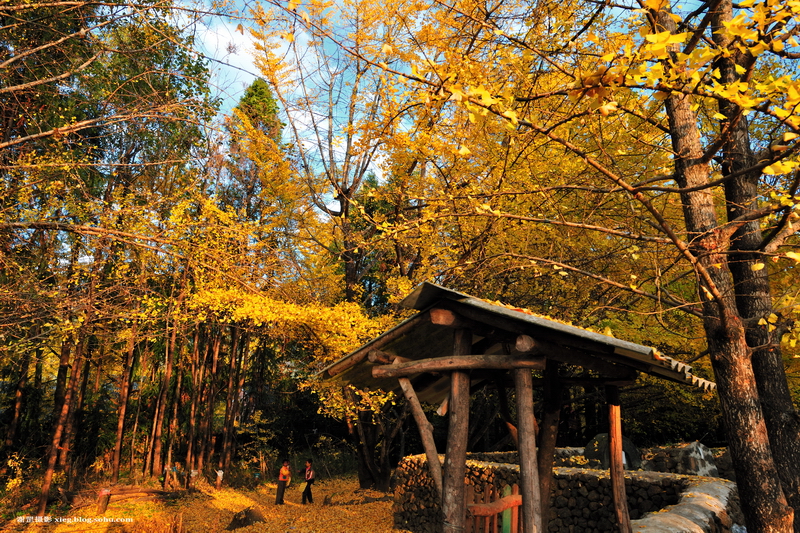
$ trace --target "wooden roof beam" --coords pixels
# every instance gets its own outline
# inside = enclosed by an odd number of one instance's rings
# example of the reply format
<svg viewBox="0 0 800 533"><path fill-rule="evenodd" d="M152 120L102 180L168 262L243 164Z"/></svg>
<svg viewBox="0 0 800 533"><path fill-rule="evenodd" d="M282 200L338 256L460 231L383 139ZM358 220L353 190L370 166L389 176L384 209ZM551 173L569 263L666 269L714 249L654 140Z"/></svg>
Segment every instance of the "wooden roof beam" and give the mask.
<svg viewBox="0 0 800 533"><path fill-rule="evenodd" d="M446 323L451 320L458 320L462 323L481 324L483 328L505 333L515 341L515 347L519 352L521 347L527 353L532 353L597 372L606 377L625 381L635 379L636 371L633 366L642 366L638 370L644 371L650 368L646 363L632 360L626 361L625 366L606 360L616 358L612 353L585 352L577 348L564 346L551 341L532 337L524 326L515 321L487 313L453 302L441 302L449 308L438 307L430 310L431 320L435 319ZM533 346L524 346L533 340ZM598 355L589 355L594 353Z"/></svg>
<svg viewBox="0 0 800 533"><path fill-rule="evenodd" d="M449 309L438 307L428 310L431 322L435 325L456 329L470 329L474 335L498 342L508 342L513 343L516 337L515 333L485 323L480 321L473 320Z"/></svg>
<svg viewBox="0 0 800 533"><path fill-rule="evenodd" d="M377 366L372 369L372 375L375 379L404 377L414 374L428 372L440 372L459 371L475 369L512 369L523 368L541 370L545 368L545 361L543 357L524 358L502 355L461 355L463 356L441 357L425 359L396 364Z"/></svg>

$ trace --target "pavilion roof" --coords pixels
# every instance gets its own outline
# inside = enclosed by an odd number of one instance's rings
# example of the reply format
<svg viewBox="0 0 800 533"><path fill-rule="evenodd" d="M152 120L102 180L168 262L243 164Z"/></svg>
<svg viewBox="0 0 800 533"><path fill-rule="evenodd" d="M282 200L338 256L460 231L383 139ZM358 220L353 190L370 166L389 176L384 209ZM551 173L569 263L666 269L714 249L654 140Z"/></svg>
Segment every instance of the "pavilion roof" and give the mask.
<svg viewBox="0 0 800 533"><path fill-rule="evenodd" d="M432 322L430 310L445 310L465 319L473 333L473 354L494 354L513 353L514 341L522 335L530 337L540 347L546 359L582 367L598 378L610 382L626 382L634 380L639 372L706 390L716 388L714 383L693 374L689 365L662 355L653 348L623 340L536 315L525 309L513 308L497 302L490 302L427 282L421 284L403 300L402 305L420 311L321 371L322 378L335 379L363 388L393 390L397 387L397 379L374 378L371 371L377 364L369 361L368 354L378 352L412 361L453 355L453 328ZM446 397L449 386L448 375L422 373L411 377L421 401L437 402ZM472 382L482 381L498 374L491 371L472 370Z"/></svg>

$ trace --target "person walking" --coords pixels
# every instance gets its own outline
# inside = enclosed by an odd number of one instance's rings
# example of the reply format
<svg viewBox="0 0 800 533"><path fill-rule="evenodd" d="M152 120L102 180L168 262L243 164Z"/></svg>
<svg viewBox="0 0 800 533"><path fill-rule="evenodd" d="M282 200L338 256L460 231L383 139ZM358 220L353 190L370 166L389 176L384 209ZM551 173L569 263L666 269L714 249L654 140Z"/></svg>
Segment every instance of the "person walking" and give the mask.
<svg viewBox="0 0 800 533"><path fill-rule="evenodd" d="M315 479L315 475L314 471L312 467L312 459L307 459L305 469L300 471L304 476L305 481L305 485L304 489L302 493L302 504L307 504L305 503L313 504L313 497L311 487Z"/></svg>
<svg viewBox="0 0 800 533"><path fill-rule="evenodd" d="M291 471L289 467L289 463L288 459L285 459L281 468L279 472L278 481L277 491L276 496L276 505L284 505L284 495L286 487L290 482L291 478Z"/></svg>

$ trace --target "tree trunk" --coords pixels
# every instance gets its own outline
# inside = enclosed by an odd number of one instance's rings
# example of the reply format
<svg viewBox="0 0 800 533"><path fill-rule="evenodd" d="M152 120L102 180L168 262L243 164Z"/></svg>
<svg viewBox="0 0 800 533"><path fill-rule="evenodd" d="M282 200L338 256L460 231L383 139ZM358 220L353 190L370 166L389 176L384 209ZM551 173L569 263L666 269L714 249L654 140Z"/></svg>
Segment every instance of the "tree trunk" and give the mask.
<svg viewBox="0 0 800 533"><path fill-rule="evenodd" d="M15 387L12 418L8 425L5 440L5 444L6 448L13 448L16 441L17 433L22 416L25 391L27 384L31 355L29 351L26 351L21 363L19 378Z"/></svg>
<svg viewBox="0 0 800 533"><path fill-rule="evenodd" d="M178 370L177 375L175 392L172 404L172 413L170 422L168 428L168 437L167 456L165 464L165 487L169 485L170 476L172 475L172 471L174 460L174 456L173 452L175 443L178 439L178 419L183 379L183 372Z"/></svg>
<svg viewBox="0 0 800 533"><path fill-rule="evenodd" d="M195 457L196 420L199 398L199 390L202 379L202 367L200 359L201 343L201 339L204 339L204 335L201 335L199 325L195 331L193 347L191 359L191 400L189 417L188 421L189 433L187 440L187 450L185 458L185 462L187 473L187 483L191 472L194 467Z"/></svg>
<svg viewBox="0 0 800 533"><path fill-rule="evenodd" d="M134 322L128 342L125 358L124 358L120 375L121 380L120 393L118 404L118 410L116 434L112 465L111 483L116 484L119 479L121 457L124 435L125 420L130 392L130 387L133 376L135 350L136 342L137 324Z"/></svg>
<svg viewBox="0 0 800 533"><path fill-rule="evenodd" d="M235 420L234 401L237 391L236 386L236 380L239 357L238 353L239 329L231 325L230 330L231 339L229 355L228 380L227 384L225 420L223 431L223 442L218 464L220 470L227 471L229 467L231 459L231 444Z"/></svg>
<svg viewBox="0 0 800 533"><path fill-rule="evenodd" d="M70 367L70 360L72 353L73 344L71 339L63 339L60 351L58 371L56 378L56 384L54 396L53 420L56 424L62 410L67 387L67 380Z"/></svg>
<svg viewBox="0 0 800 533"><path fill-rule="evenodd" d="M691 190L681 193L687 237L692 248L682 250L695 266L704 300L704 327L713 369L715 373L729 447L737 477L742 507L750 533L771 532L787 533L792 530L793 513L786 503L772 456L746 339L744 324L736 309L734 288L728 264L726 243L718 241L715 200L707 187L711 172L705 159L696 117L692 110L690 96L672 93L665 102L673 148L676 154L675 177L680 187ZM659 23L674 33L676 24L663 10L659 15Z"/></svg>
<svg viewBox="0 0 800 533"><path fill-rule="evenodd" d="M736 303L739 314L748 322L746 334L747 344L751 347L753 369L770 440L771 449L788 503L795 510L794 532L800 533L800 419L792 401L780 347L780 327L771 335L768 325L759 325L757 320L768 317L773 311L772 299L767 269L752 268L764 260L760 250L763 240L759 220L753 220L741 226L733 235L729 264L736 292ZM719 111L728 118L720 124L721 133L727 128L729 132L723 147L723 176L734 176L725 182L726 212L729 221L748 215L758 206L760 170L750 170L758 163L751 147L747 120L740 107L727 100L719 99ZM724 23L732 20L732 1L722 0L713 14L712 28L714 41L721 48L733 50L732 41L724 29ZM741 76L735 71L737 65L747 68L753 60L752 56L739 53L721 57L716 61L722 83L728 84L740 81Z"/></svg>
<svg viewBox="0 0 800 533"><path fill-rule="evenodd" d="M46 511L48 498L52 480L59 454L59 447L63 437L64 429L77 389L79 372L73 371L70 376L69 382L65 390L63 401L61 403L61 410L55 423L51 444L48 450L41 492L36 516L44 516ZM80 365L81 361L76 359L73 363L73 367L76 368Z"/></svg>
<svg viewBox="0 0 800 533"><path fill-rule="evenodd" d="M162 384L160 391L153 423L152 436L151 440L152 444L150 459L149 462L152 468L147 468L146 475L160 475L163 469L162 456L162 444L163 422L166 410L169 391L171 385L174 361L174 355L178 326L177 322L173 321L168 341L166 345L165 361L165 367Z"/></svg>
<svg viewBox="0 0 800 533"><path fill-rule="evenodd" d="M27 434L33 434L39 423L42 414L43 384L44 363L41 349L37 353L37 358L34 371L33 391L29 398L27 406L28 410L28 416L25 425Z"/></svg>
<svg viewBox="0 0 800 533"><path fill-rule="evenodd" d="M246 377L245 369L250 356L248 348L248 335L244 333L240 342L241 348L240 362L237 368L237 391L243 391ZM240 414L241 408L241 403L238 392L234 397L233 412L233 423ZM232 429L231 434L232 442L231 440L229 456L231 457L235 456L236 450L235 430Z"/></svg>
<svg viewBox="0 0 800 533"><path fill-rule="evenodd" d="M80 371L80 379L81 385L78 390L77 398L73 399L73 405L70 409L64 429L64 437L62 440L58 463L58 465L68 476L70 471L69 464L69 457L76 439L76 426L80 421L76 419L83 408L83 404L88 377L90 370L90 362L91 354L87 346L88 339L83 339L78 341L76 348L76 357L82 357L84 362Z"/></svg>
<svg viewBox="0 0 800 533"><path fill-rule="evenodd" d="M220 328L215 328L213 339L210 367L210 372L207 373L208 377L204 390L203 403L205 411L205 415L202 419L201 428L202 444L197 469L201 472L206 464L211 464L214 449L213 426L214 400L216 393L215 386L219 356L223 332Z"/></svg>

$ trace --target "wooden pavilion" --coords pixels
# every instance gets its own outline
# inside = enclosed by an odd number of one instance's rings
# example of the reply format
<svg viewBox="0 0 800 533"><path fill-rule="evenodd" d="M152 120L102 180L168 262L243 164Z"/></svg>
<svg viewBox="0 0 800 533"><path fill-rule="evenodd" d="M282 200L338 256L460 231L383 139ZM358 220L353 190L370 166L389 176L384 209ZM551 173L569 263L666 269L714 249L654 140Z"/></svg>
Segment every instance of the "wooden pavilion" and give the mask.
<svg viewBox="0 0 800 533"><path fill-rule="evenodd" d="M523 525L526 533L540 533L546 529L542 521L547 512L560 406L561 389L572 384L605 387L609 421L610 472L615 512L622 533L631 532L625 493L619 399L619 387L632 383L640 372L708 390L715 387L714 383L693 375L688 365L661 355L654 349L537 316L528 311L486 301L430 283L422 283L401 304L419 312L323 370L323 377L365 388L401 391L409 402L423 442L431 476L441 497L445 533L463 532L466 517L464 487L471 390L491 382L502 383L511 376L516 390L517 426L509 425L518 442ZM419 402L440 404L440 414L449 413L449 427L443 470L434 442L432 428ZM534 384L543 387L543 410L537 450L533 395ZM565 379L558 374L561 363L582 367L587 377ZM531 370L542 371L542 378L534 379Z"/></svg>

